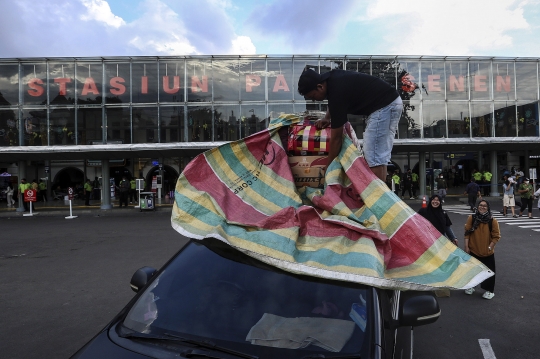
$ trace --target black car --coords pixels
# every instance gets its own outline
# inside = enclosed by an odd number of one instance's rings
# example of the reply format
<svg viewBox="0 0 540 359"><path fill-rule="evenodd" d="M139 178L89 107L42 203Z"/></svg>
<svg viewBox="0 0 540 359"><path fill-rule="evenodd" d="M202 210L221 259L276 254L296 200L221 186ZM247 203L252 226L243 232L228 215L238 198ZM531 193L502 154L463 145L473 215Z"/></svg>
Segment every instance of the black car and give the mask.
<svg viewBox="0 0 540 359"><path fill-rule="evenodd" d="M384 290L365 285L293 274L276 268L246 255L216 239L191 240L159 271L146 267L137 270L131 281L131 288L138 293L123 310L99 333L72 357L80 359L165 358L306 358L412 358L412 327L436 322L440 314L438 302L432 292L424 292Z"/></svg>

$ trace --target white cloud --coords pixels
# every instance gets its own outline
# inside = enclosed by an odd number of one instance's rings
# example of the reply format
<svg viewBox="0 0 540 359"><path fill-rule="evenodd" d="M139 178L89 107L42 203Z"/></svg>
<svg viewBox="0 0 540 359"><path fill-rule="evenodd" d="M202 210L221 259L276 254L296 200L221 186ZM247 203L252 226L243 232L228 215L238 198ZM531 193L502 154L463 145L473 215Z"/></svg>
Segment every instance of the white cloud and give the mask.
<svg viewBox="0 0 540 359"><path fill-rule="evenodd" d="M122 31L122 35L126 37L127 43L137 49L139 53L150 55L187 55L198 54L196 47L192 45L187 36L187 31L182 20L176 12L159 0L148 0L143 4L141 17L131 23Z"/></svg>
<svg viewBox="0 0 540 359"><path fill-rule="evenodd" d="M365 5L360 1L342 1L312 0L275 0L258 5L254 8L244 26L252 31L251 35L258 43L266 42L272 47L278 48L281 54L289 52L294 53L317 53L326 44L336 41L338 35Z"/></svg>
<svg viewBox="0 0 540 359"><path fill-rule="evenodd" d="M103 0L81 0L82 4L86 7L87 11L86 13L81 15L80 18L85 21L89 21L94 20L105 24L112 27L117 28L126 24L122 18L118 16L113 14L109 5L107 1Z"/></svg>
<svg viewBox="0 0 540 359"><path fill-rule="evenodd" d="M507 48L512 46L514 40L511 35L510 31L529 29L529 25L524 17L524 11L527 1L501 0L494 2L490 0L456 0L450 1L414 0L405 3L397 0L378 0L370 3L363 19L377 24L386 28L388 34L384 38L393 53L399 54L430 55L478 55L488 51Z"/></svg>
<svg viewBox="0 0 540 359"><path fill-rule="evenodd" d="M250 37L244 36L238 36L237 38L232 40L232 48L231 53L234 54L243 55L256 54L256 48L254 44L252 42Z"/></svg>

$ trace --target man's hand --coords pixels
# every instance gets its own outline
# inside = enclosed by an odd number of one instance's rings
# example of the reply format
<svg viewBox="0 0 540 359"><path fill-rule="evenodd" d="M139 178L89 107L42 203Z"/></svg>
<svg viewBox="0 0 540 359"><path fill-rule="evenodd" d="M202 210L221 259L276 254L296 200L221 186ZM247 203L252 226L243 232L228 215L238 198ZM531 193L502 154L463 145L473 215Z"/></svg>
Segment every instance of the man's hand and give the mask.
<svg viewBox="0 0 540 359"><path fill-rule="evenodd" d="M328 127L330 124L331 123L330 120L324 119L320 119L316 121L315 122L314 124L317 129L322 129Z"/></svg>

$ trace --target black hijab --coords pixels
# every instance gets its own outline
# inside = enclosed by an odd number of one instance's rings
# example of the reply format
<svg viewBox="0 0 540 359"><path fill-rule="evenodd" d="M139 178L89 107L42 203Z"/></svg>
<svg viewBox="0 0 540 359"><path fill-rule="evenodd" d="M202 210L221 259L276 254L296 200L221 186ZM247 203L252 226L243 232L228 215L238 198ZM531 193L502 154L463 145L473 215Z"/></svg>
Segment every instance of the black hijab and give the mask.
<svg viewBox="0 0 540 359"><path fill-rule="evenodd" d="M478 208L475 208L475 212L473 215L474 221L473 221L471 229L466 231L465 234L469 234L475 231L478 227L480 223L488 223L492 218L492 214L490 210L490 206L488 201L484 200L482 200L477 204L480 205L484 201L487 206L487 210L483 215L479 212Z"/></svg>
<svg viewBox="0 0 540 359"><path fill-rule="evenodd" d="M431 196L429 200L427 208L421 208L418 213L428 220L439 232L443 234L446 232L447 222L446 215L442 208L442 199L439 195L435 194L435 195ZM432 206L432 201L434 198L438 198L441 204L436 208Z"/></svg>

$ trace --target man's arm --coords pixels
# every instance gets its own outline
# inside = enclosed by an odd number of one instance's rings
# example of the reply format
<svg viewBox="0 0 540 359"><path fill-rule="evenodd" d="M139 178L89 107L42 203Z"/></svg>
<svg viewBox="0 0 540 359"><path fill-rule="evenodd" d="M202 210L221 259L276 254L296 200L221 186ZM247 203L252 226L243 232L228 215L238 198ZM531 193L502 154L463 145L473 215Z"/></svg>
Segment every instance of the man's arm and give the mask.
<svg viewBox="0 0 540 359"><path fill-rule="evenodd" d="M330 147L328 157L328 163L327 161L328 167L332 161L338 156L341 150L343 139L343 126L342 126L338 128L332 128L331 130Z"/></svg>
<svg viewBox="0 0 540 359"><path fill-rule="evenodd" d="M331 118L329 109L328 107L325 115L323 119L316 120L314 124L316 128L320 129L328 127L331 123Z"/></svg>

